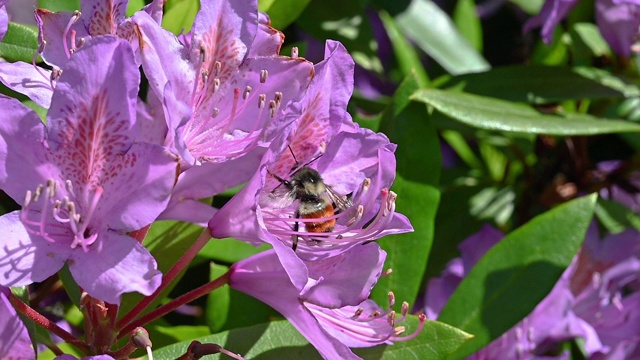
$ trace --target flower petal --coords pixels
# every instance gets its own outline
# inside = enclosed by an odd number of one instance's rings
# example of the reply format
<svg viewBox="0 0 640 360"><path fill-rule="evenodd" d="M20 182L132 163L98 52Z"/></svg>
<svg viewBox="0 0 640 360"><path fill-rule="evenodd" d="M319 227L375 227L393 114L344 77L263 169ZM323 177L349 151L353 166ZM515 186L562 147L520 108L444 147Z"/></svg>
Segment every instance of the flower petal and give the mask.
<svg viewBox="0 0 640 360"><path fill-rule="evenodd" d="M306 263L309 270L309 277L320 280L309 289L301 294L305 301L329 308L338 308L348 305L358 305L368 298L373 287L379 279L387 254L376 244L367 244L336 256L313 262Z"/></svg>
<svg viewBox="0 0 640 360"><path fill-rule="evenodd" d="M58 244L49 242L38 236L28 233L20 219L20 210L0 216L0 226L3 230L3 239L0 248L0 285L7 286L21 286L43 281L60 270L69 256L71 250L68 244Z"/></svg>
<svg viewBox="0 0 640 360"><path fill-rule="evenodd" d="M35 353L29 335L25 326L18 316L15 310L4 293L0 293L0 359L15 359L26 360L35 359Z"/></svg>
<svg viewBox="0 0 640 360"><path fill-rule="evenodd" d="M230 287L252 296L264 302L282 314L318 350L325 359L360 359L346 346L328 334L320 325L317 320L298 298L298 289L292 285L285 271L281 266L278 258L273 251L266 251L236 263L231 267Z"/></svg>
<svg viewBox="0 0 640 360"><path fill-rule="evenodd" d="M162 274L157 268L157 263L151 254L133 238L110 231L106 231L100 234L97 241L92 246L88 252L84 252L80 247L75 250L69 260L69 268L74 278L81 287L91 296L112 304L119 304L121 294L129 292L138 292L144 295L151 295L160 285Z"/></svg>
<svg viewBox="0 0 640 360"><path fill-rule="evenodd" d="M105 224L111 228L126 231L137 230L153 222L162 211L164 211L169 201L171 191L174 186L178 163L178 159L164 148L158 145L142 143L134 143L127 152L109 164L108 169L114 172L114 176L104 178L101 185L108 196L102 197L93 216L104 219Z"/></svg>
<svg viewBox="0 0 640 360"><path fill-rule="evenodd" d="M81 2L82 20L85 27L92 36L111 34L116 35L118 25L125 19L125 16L128 0L111 0L107 1L101 0L84 0Z"/></svg>
<svg viewBox="0 0 640 360"><path fill-rule="evenodd" d="M0 81L10 89L23 94L27 96L37 104L45 108L49 108L53 91L50 79L51 75L51 70L40 68L36 68L34 65L23 62L16 62L14 63L0 63Z"/></svg>
<svg viewBox="0 0 640 360"><path fill-rule="evenodd" d="M39 31L39 38L40 46L44 46L44 51L40 54L47 64L61 68L66 64L70 56L69 50L73 44L71 44L66 28L74 15L69 12L52 12L45 9L37 8L35 12L35 16ZM89 34L81 22L77 21L71 25L69 31L75 31L75 38L78 40L84 38L86 42L90 38Z"/></svg>

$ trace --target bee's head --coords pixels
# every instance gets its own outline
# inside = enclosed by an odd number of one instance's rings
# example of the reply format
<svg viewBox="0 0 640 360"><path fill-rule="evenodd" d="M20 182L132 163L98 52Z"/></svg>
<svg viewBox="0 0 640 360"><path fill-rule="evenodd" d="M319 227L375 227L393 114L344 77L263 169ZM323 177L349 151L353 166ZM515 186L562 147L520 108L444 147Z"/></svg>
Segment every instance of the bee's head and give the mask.
<svg viewBox="0 0 640 360"><path fill-rule="evenodd" d="M308 167L302 167L301 169L294 173L291 180L291 184L296 192L296 196L300 198L307 197L319 197L322 193L326 191L326 187L319 173L315 170Z"/></svg>

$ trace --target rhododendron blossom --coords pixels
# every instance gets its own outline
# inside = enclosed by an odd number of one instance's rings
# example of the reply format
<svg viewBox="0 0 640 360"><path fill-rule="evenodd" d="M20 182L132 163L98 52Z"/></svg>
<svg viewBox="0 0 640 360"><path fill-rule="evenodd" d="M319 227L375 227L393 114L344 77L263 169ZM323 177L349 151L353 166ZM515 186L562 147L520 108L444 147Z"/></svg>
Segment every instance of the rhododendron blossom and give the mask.
<svg viewBox="0 0 640 360"><path fill-rule="evenodd" d="M0 187L22 205L22 209L0 217L0 223L5 231L5 239L0 250L0 284L7 286L21 286L44 280L58 271L66 262L77 283L90 295L116 305L122 293L135 291L150 295L160 283L161 275L153 258L145 248L124 233L142 228L153 221L166 205L175 180L177 158L158 145L134 143L136 128L135 108L139 77L130 45L111 37L103 37L86 44L66 64L54 92L46 128L36 114L15 100L4 97L0 98L5 117L0 127ZM99 61L103 66L92 66Z"/></svg>

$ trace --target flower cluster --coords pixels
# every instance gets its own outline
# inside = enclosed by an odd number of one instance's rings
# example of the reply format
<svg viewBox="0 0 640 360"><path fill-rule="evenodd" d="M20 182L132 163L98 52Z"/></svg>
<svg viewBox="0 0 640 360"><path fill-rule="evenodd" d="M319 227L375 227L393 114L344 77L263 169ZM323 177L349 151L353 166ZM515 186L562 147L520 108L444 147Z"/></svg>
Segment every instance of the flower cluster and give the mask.
<svg viewBox="0 0 640 360"><path fill-rule="evenodd" d="M637 290L640 283L640 247L638 242L640 232L632 230L613 235L608 235L601 239L595 224L589 228L582 248L551 291L526 318L484 348L472 355L471 359L513 358L522 359L566 359L569 353L560 346L563 341L579 338L584 339L584 350L588 359L626 359L637 358L640 354L640 329L638 325L640 294ZM502 233L486 225L479 232L465 240L459 247L463 257L454 259L448 264L441 277L429 280L425 301L425 310L429 318L436 318L457 286L484 253L502 239Z"/></svg>
<svg viewBox="0 0 640 360"><path fill-rule="evenodd" d="M0 248L0 286L26 286L49 279L66 265L73 279L81 289L88 343L77 345L88 354L109 354L118 336L134 322L115 323L122 295L131 291L154 297L174 278L162 275L153 256L143 245L145 230L156 220L170 219L208 225L205 239L231 237L254 244L269 243L273 249L234 264L226 278L230 286L258 298L282 313L327 358L358 358L349 349L411 339L396 324L406 317L409 307L405 302L396 317L393 293L385 310L367 298L381 275L386 254L374 241L385 235L413 231L407 218L395 212L396 195L390 190L395 174L395 146L383 135L358 127L345 110L353 88L353 61L341 43L331 41L326 44L325 60L315 65L300 57L279 55L284 38L257 9L256 1L202 1L191 32L177 37L161 27L163 1L155 0L129 18L125 18L126 1L83 1L81 12L35 11L39 32L39 53L46 67L21 62L0 64L0 82L30 98L47 111L45 124L36 113L15 99L0 95L0 188L22 208L0 217L4 236ZM5 295L0 295L2 322L16 322L9 336L24 339L24 331ZM244 188L219 210L199 201L246 182ZM140 99L141 67L150 88ZM6 28L6 12L0 7L0 30ZM4 332L0 339L0 355L6 347Z"/></svg>

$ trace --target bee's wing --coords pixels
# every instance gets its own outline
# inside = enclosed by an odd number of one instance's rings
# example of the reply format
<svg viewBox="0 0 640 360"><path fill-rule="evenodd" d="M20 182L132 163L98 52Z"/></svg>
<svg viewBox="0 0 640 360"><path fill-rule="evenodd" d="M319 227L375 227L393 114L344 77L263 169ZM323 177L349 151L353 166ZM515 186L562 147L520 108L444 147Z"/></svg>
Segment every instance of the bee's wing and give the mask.
<svg viewBox="0 0 640 360"><path fill-rule="evenodd" d="M262 204L267 204L272 207L277 208L285 208L290 206L295 200L295 193L293 190L289 190L283 187L277 187L271 191L263 194L261 197L260 202Z"/></svg>
<svg viewBox="0 0 640 360"><path fill-rule="evenodd" d="M350 208L353 204L349 197L347 196L338 194L333 188L327 185L326 188L326 193L331 201L338 209L343 210Z"/></svg>

